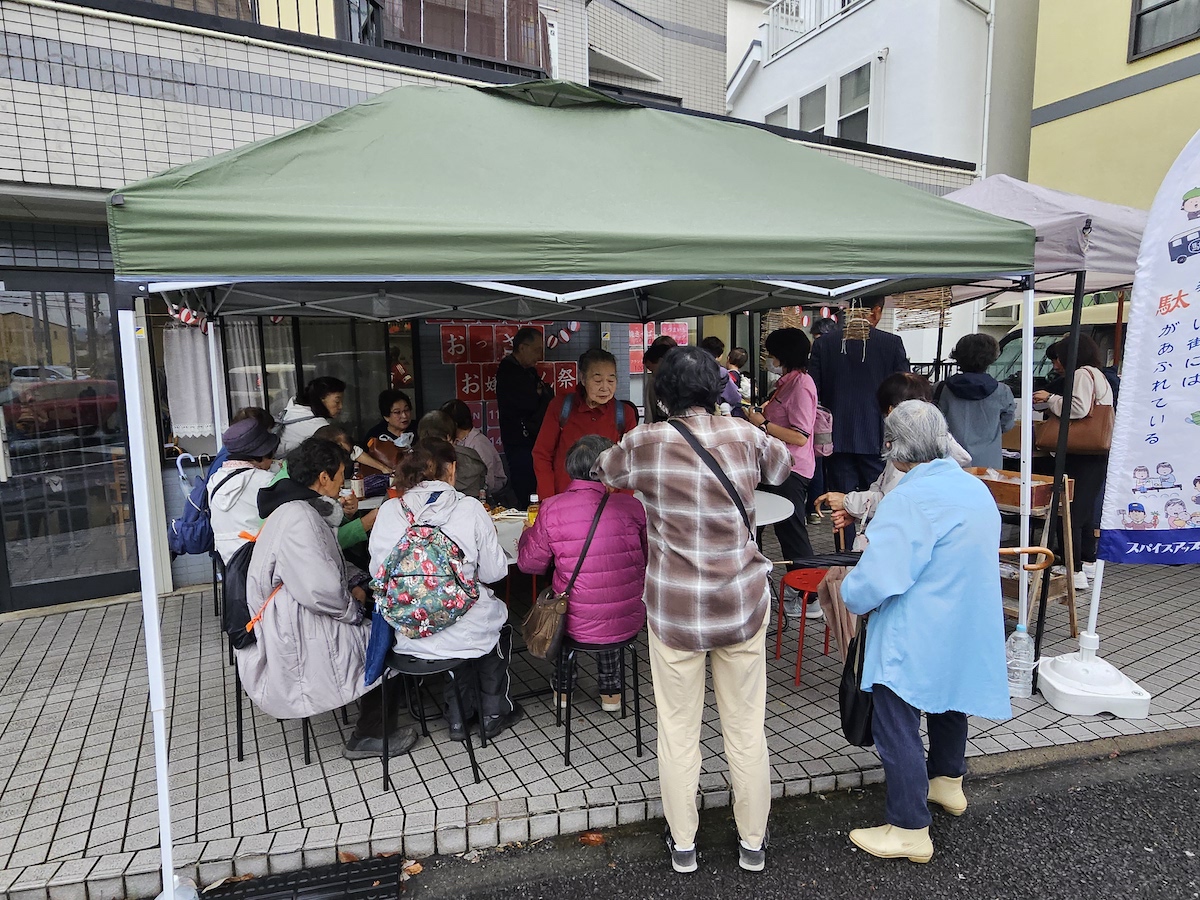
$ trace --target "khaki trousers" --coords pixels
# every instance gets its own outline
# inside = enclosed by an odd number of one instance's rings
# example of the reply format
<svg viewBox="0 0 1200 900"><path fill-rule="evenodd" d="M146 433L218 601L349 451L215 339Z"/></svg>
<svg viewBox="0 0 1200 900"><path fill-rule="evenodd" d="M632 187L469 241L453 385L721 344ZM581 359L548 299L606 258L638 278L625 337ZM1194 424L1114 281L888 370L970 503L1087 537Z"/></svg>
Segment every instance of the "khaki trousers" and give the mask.
<svg viewBox="0 0 1200 900"><path fill-rule="evenodd" d="M697 792L701 765L700 732L704 706L706 657L711 657L712 677L734 798L733 810L740 838L753 848L760 847L765 834L770 807L770 772L765 728L766 672L765 641L767 626L765 619L762 629L748 641L708 651L680 651L666 646L649 630L649 650L657 717L657 750L660 786L665 816L676 844L686 847L693 844L698 826Z"/></svg>

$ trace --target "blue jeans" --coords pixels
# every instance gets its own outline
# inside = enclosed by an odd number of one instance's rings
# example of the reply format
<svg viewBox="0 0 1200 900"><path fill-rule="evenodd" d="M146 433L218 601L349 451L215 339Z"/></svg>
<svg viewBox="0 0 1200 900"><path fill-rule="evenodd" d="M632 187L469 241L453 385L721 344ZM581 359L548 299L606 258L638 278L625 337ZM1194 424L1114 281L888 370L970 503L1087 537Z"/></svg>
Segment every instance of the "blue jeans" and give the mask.
<svg viewBox="0 0 1200 900"><path fill-rule="evenodd" d="M919 731L921 713L884 685L874 684L872 690L874 704L872 727L876 748L882 761L886 778L886 819L889 824L906 829L926 828L932 820L927 801L929 779L936 776L959 777L966 773L965 750L967 735L967 716L959 711L926 715L929 739L928 758L925 752Z"/></svg>

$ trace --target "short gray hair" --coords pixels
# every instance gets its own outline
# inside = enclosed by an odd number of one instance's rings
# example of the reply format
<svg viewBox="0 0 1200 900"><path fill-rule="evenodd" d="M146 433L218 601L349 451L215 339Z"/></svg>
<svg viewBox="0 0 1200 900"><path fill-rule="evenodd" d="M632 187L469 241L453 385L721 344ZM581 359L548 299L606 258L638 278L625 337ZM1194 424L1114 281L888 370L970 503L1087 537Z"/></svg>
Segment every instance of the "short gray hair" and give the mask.
<svg viewBox="0 0 1200 900"><path fill-rule="evenodd" d="M907 400L896 406L885 421L883 458L894 463L920 464L945 457L949 449L949 436L946 420L936 405L920 400Z"/></svg>
<svg viewBox="0 0 1200 900"><path fill-rule="evenodd" d="M598 481L592 474L592 470L599 456L608 449L614 446L614 442L607 438L599 435L585 435L576 441L568 451L565 462L566 471L572 479Z"/></svg>

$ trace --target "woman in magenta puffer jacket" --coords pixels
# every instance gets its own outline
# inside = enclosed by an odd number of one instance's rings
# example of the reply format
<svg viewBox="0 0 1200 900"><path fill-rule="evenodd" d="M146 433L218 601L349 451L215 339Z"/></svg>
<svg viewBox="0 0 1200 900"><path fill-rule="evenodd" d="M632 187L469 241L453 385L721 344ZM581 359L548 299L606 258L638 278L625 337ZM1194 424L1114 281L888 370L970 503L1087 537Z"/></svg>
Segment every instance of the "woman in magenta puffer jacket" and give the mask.
<svg viewBox="0 0 1200 900"><path fill-rule="evenodd" d="M646 618L643 594L647 555L646 517L641 502L626 494L611 494L571 593L567 617L567 634L572 640L586 644L621 644L641 630ZM518 564L522 571L532 574L544 573L552 562L555 566L552 587L563 592L579 560L592 521L607 489L592 478L591 471L599 455L614 444L605 437L590 435L580 438L567 453L566 468L571 480L566 490L544 501L534 523L520 538ZM612 712L620 710L620 658L618 650L595 652L602 709ZM560 706L565 706L567 693L574 689L574 668L553 685Z"/></svg>

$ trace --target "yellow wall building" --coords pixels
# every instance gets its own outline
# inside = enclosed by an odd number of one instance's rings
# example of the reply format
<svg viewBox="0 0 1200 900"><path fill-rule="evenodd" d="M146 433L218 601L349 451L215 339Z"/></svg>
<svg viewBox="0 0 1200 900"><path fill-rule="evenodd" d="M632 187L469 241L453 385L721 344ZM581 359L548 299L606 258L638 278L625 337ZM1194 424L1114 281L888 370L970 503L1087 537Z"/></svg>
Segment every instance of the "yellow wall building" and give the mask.
<svg viewBox="0 0 1200 900"><path fill-rule="evenodd" d="M1200 128L1200 5L1190 0L1040 0L1029 173L1030 182L1129 206L1148 209L1166 172L1182 148Z"/></svg>

